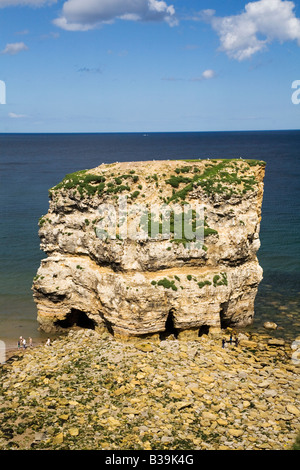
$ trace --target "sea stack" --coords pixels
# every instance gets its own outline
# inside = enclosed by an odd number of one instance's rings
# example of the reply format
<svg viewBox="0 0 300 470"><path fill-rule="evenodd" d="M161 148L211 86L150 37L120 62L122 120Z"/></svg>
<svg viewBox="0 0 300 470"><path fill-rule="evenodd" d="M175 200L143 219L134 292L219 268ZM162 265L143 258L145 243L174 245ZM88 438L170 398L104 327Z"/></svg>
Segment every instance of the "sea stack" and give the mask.
<svg viewBox="0 0 300 470"><path fill-rule="evenodd" d="M42 260L33 284L33 294L37 309L37 317L41 331L52 332L74 327L86 327L102 332L108 332L123 340L138 337L164 338L171 334L178 338L194 339L203 333L227 327L247 326L253 322L254 302L263 273L256 256L261 243L259 237L265 163L258 160L230 159L202 159L197 160L145 161L102 164L95 168L70 174L49 191L50 201L48 213L39 220L41 248L48 256ZM180 223L184 230L178 235ZM186 229L188 222L191 230Z"/></svg>

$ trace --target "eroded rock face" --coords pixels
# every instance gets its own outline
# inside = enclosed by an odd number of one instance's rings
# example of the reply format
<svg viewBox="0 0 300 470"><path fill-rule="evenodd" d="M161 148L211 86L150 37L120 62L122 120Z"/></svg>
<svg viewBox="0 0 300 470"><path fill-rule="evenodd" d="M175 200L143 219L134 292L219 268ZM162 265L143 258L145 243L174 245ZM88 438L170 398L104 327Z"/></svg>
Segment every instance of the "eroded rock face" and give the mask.
<svg viewBox="0 0 300 470"><path fill-rule="evenodd" d="M50 190L50 206L47 215L40 219L41 248L49 255L42 261L34 281L33 290L41 329L49 332L74 325L103 329L123 337L165 333L171 331L192 337L205 328L217 328L230 325L244 326L252 322L254 311L254 300L263 274L256 255L260 245L259 234L263 193L264 161L240 160L212 160L137 162L103 164L96 168L67 175L63 181ZM149 215L136 225L136 210L137 204L153 213L154 204L181 207L203 206L204 222L204 240L189 242L184 233L178 238L171 221L169 234L158 234L155 239L150 236L154 218ZM103 219L113 212L111 207L116 207L115 237L103 238ZM122 214L118 213L119 196L127 197L127 235L124 238ZM98 209L105 204L110 206L105 214ZM132 227L137 229L137 236L131 237ZM196 225L193 212L190 220Z"/></svg>

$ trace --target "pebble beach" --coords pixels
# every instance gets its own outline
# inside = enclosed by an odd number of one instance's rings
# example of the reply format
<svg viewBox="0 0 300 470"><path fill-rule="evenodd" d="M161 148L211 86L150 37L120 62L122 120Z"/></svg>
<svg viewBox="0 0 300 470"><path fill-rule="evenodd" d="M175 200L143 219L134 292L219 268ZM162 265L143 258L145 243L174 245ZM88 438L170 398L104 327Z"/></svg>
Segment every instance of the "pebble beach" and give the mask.
<svg viewBox="0 0 300 470"><path fill-rule="evenodd" d="M179 341L173 337L158 342L142 341L123 343L109 335L102 336L92 330L70 330L68 335L54 339L49 346L43 344L24 350L14 351L0 369L0 450L19 449L74 450L293 450L300 428L300 368L291 344L274 340L267 334L240 335L238 345L229 341L231 330L214 335L204 335L193 341ZM222 340L227 341L222 348Z"/></svg>

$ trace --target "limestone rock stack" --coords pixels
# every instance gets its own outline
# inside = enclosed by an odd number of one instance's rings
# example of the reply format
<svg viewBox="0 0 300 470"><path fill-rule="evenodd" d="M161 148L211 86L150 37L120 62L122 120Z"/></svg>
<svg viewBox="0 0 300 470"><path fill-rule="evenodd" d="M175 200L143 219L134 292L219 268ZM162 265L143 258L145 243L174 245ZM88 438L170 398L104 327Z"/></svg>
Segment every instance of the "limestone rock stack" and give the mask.
<svg viewBox="0 0 300 470"><path fill-rule="evenodd" d="M127 337L147 335L165 335L172 332L179 336L194 337L203 331L228 326L243 326L251 323L254 315L254 300L263 274L256 255L260 245L259 236L265 163L257 160L185 160L134 162L103 164L91 170L83 170L67 175L63 181L49 191L50 199L49 211L39 221L41 249L48 255L41 263L33 284L33 293L41 329L48 332L75 326L90 327L99 331L108 330L116 336ZM179 220L189 221L193 233L201 232L204 236L193 239L184 231L178 236L175 222ZM169 208L169 220L160 212L160 208ZM180 216L172 211L175 206L183 210ZM201 208L202 221L195 208Z"/></svg>

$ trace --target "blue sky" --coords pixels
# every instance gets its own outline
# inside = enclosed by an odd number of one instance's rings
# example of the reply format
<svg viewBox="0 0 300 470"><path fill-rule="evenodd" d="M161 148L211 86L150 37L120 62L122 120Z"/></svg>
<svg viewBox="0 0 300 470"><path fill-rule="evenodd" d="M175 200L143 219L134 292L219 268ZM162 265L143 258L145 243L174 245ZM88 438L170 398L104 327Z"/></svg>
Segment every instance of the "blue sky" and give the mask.
<svg viewBox="0 0 300 470"><path fill-rule="evenodd" d="M276 129L300 129L300 105L292 103L292 83L300 78L300 1L272 0L243 1L239 0L7 0L0 0L0 80L6 84L6 104L0 104L0 132L135 132L253 130Z"/></svg>

